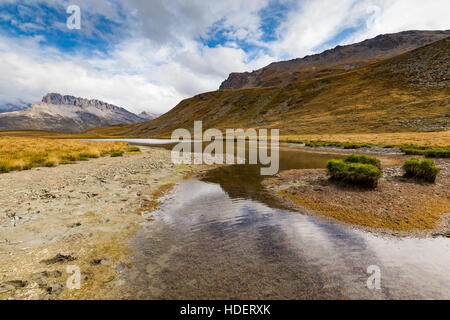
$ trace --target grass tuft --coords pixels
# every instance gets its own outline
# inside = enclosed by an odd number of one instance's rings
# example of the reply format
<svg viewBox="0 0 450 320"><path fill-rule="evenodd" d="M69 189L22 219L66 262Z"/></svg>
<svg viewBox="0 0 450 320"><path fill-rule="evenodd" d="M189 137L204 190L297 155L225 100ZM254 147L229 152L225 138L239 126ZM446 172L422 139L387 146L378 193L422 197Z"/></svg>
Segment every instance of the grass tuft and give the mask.
<svg viewBox="0 0 450 320"><path fill-rule="evenodd" d="M123 155L123 151L114 151L109 155L112 157L122 157Z"/></svg>
<svg viewBox="0 0 450 320"><path fill-rule="evenodd" d="M127 152L131 153L136 152L141 152L140 148L136 146L130 146L129 148L128 146Z"/></svg>
<svg viewBox="0 0 450 320"><path fill-rule="evenodd" d="M309 147L341 147L345 149L355 149L366 148L370 148L373 146L367 143L354 143L346 142L328 141L324 141L318 140L320 141L307 141L306 140L305 145Z"/></svg>
<svg viewBox="0 0 450 320"><path fill-rule="evenodd" d="M369 164L375 166L380 169L381 169L381 164L380 160L374 157L365 155L360 155L352 154L344 159L345 162L352 163L356 163Z"/></svg>
<svg viewBox="0 0 450 320"><path fill-rule="evenodd" d="M350 163L343 160L329 160L326 167L331 180L342 182L348 184L371 188L376 188L378 184L378 181L382 174L381 170L375 166L370 164L356 163Z"/></svg>
<svg viewBox="0 0 450 320"><path fill-rule="evenodd" d="M440 158L450 158L450 147L435 147L416 145L408 144L410 145L407 145L401 146L401 151L408 155L422 155L427 157Z"/></svg>
<svg viewBox="0 0 450 320"><path fill-rule="evenodd" d="M427 159L411 158L404 163L402 167L405 173L405 177L415 178L418 179L422 179L426 181L434 183L439 172L440 168L436 167L433 161Z"/></svg>

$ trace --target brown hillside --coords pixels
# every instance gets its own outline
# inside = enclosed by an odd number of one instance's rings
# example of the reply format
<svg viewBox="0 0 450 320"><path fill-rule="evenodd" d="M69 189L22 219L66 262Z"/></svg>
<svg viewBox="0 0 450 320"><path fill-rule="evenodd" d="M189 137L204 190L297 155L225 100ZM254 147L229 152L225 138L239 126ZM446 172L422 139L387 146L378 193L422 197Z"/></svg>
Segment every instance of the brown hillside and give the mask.
<svg viewBox="0 0 450 320"><path fill-rule="evenodd" d="M417 31L412 30L398 33L381 35L374 38L365 40L359 43L343 46L338 46L332 49L327 50L319 54L312 55L301 58L285 61L275 62L261 69L252 72L236 73L231 73L229 77L221 84L220 89L237 89L255 87L263 87L286 84L298 80L305 80L332 74L336 74L367 65L371 63L393 57L405 52L418 48L450 36L450 30L444 31Z"/></svg>
<svg viewBox="0 0 450 320"><path fill-rule="evenodd" d="M170 136L172 131L177 128L192 128L194 120L203 120L204 127L227 128L250 127L279 128L281 135L344 133L413 132L444 130L450 129L450 91L448 86L450 77L449 67L450 37L391 59L337 75L325 76L319 79L297 81L284 86L217 91L204 93L182 101L174 108L156 120L139 124L102 128L91 130L88 134L100 134L147 137L154 136Z"/></svg>

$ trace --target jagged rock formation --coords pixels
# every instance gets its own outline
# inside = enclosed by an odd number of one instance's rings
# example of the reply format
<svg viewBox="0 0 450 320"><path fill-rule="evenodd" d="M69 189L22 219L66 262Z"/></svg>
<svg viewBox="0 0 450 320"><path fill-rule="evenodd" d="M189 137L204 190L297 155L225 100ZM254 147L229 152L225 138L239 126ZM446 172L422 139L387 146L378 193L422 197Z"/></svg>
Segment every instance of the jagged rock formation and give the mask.
<svg viewBox="0 0 450 320"><path fill-rule="evenodd" d="M444 31L407 31L398 33L382 35L354 44L343 46L339 46L321 53L287 61L275 62L261 69L252 72L236 73L231 73L227 79L220 86L219 90L258 87L265 87L285 84L299 80L306 80L327 75L334 73L344 72L377 61L382 60L396 56L404 52L418 48L450 36L450 30Z"/></svg>
<svg viewBox="0 0 450 320"><path fill-rule="evenodd" d="M47 130L71 133L78 132L82 132L97 127L108 126L118 124L136 123L148 120L140 117L123 108L94 99L92 100L54 93L50 93L45 96L39 104L32 104L28 109L17 111L4 113L0 114L0 131L11 130Z"/></svg>

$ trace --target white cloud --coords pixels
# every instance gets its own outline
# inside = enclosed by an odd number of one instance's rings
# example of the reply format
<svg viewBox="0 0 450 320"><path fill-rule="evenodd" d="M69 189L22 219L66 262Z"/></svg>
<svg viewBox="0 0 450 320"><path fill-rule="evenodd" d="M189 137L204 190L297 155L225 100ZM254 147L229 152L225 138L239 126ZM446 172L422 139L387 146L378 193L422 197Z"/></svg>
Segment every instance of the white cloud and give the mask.
<svg viewBox="0 0 450 320"><path fill-rule="evenodd" d="M449 17L450 11L450 1L446 0L434 0L430 1L412 0L399 0L393 1L380 0L376 1L372 1L371 5L373 9L373 14L369 24L364 28L355 34L349 37L346 42L349 43L363 40L374 37L380 34L393 33L408 30L446 30L450 29L450 21Z"/></svg>
<svg viewBox="0 0 450 320"><path fill-rule="evenodd" d="M171 87L152 84L141 74L113 74L92 68L77 62L78 58L68 59L52 57L48 59L28 41L29 46L15 44L16 51L12 52L6 52L0 48L0 93L0 103L5 103L23 100L33 102L37 102L45 93L56 92L89 98L95 98L127 108L131 111L138 112L144 110L151 110L155 112L163 112L178 102L181 96ZM7 46L9 39L2 38L1 43Z"/></svg>
<svg viewBox="0 0 450 320"><path fill-rule="evenodd" d="M350 34L342 41L347 43L362 40L382 33L395 32L411 29L450 29L450 23L447 14L450 10L450 2L446 0L435 0L426 2L415 0L307 0L300 1L278 0L284 3L290 3L291 10L275 31L276 41L262 42L260 10L269 5L269 0L251 1L232 0L152 1L132 0L125 2L76 0L69 3L78 4L85 11L92 15L103 15L112 21L124 24L130 37L111 44L108 54L98 52L87 57L79 53L69 55L55 48L41 45L42 36L12 38L5 36L0 36L0 103L24 100L36 103L46 92L57 92L90 98L97 98L139 112L143 110L163 112L176 105L180 100L205 91L215 90L230 72L252 71L279 59L300 57L319 51L337 35L350 28L357 28L356 32ZM199 41L200 37L206 38L220 30L228 36L225 43L212 48ZM49 6L62 6L70 2L60 0L44 0ZM84 23L90 34L96 34L95 23ZM246 52L240 45L242 41L257 46ZM1 13L0 20L8 18L8 13ZM29 30L36 27L30 24L22 28Z"/></svg>
<svg viewBox="0 0 450 320"><path fill-rule="evenodd" d="M450 2L446 0L423 1L419 0L343 0L339 1L329 0L306 0L299 3L298 9L290 12L287 18L277 29L277 40L269 44L269 48L273 55L279 58L290 58L301 57L327 49L323 45L345 30L354 28L358 30L346 37L340 44L345 44L357 42L374 37L380 34L391 33L409 30L441 30L450 29L450 20L448 16L450 9Z"/></svg>
<svg viewBox="0 0 450 320"><path fill-rule="evenodd" d="M81 56L69 56L51 48L43 52L39 44L40 38L25 38L21 40L2 37L0 41L0 93L0 103L7 103L21 100L36 102L46 93L55 92L90 98L95 98L124 107L133 112L149 111L162 113L176 105L180 100L200 92L214 90L230 71L243 71L249 66L244 63L247 55L240 49L220 47L216 48L199 47L191 51L175 52L162 47L158 50L146 39L137 39L118 46L109 59L85 59ZM255 69L266 65L270 60L264 56L259 60L252 60ZM154 52L157 54L145 54Z"/></svg>
<svg viewBox="0 0 450 320"><path fill-rule="evenodd" d="M199 37L206 37L211 28L214 24L237 33L241 36L244 31L249 36L255 36L259 35L260 18L258 12L269 4L269 0L254 0L250 1L234 0L210 0L206 1L202 0L193 0L189 1L179 0L166 1L162 0L152 1L133 0L126 2L126 6L131 10L135 10L141 30L146 37L158 43L177 43L183 45L187 42Z"/></svg>

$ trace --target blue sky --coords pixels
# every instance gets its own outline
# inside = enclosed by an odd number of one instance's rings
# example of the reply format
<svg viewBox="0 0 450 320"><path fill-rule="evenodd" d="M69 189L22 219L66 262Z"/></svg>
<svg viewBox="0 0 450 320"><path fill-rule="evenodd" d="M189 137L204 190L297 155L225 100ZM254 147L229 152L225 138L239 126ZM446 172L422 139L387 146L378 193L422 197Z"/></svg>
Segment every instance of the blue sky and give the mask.
<svg viewBox="0 0 450 320"><path fill-rule="evenodd" d="M319 52L337 45L360 41L380 34L415 29L450 29L448 15L450 9L448 0L435 0L429 3L417 0L265 0L244 1L240 0L165 0L130 0L126 1L110 0L36 0L22 1L0 0L0 105L22 101L37 102L46 92L55 92L105 100L137 112L144 111L165 112L181 100L198 93L217 89L230 72L252 71L278 60L295 58ZM81 30L69 30L66 25L68 5L79 5L81 12Z"/></svg>
<svg viewBox="0 0 450 320"><path fill-rule="evenodd" d="M39 45L56 48L65 54L76 53L81 51L86 55L93 55L101 53L107 55L121 40L134 36L130 31L131 22L126 16L130 13L117 1L109 1L115 8L118 15L114 20L100 12L82 11L83 28L79 30L68 30L64 24L70 14L66 13L66 7L73 2L59 1L47 3L43 1L33 1L29 3L21 1L8 1L0 5L0 26L3 34L12 37L43 37ZM199 36L195 40L206 46L212 48L226 45L231 42L249 54L263 53L270 53L268 46L278 39L276 30L286 18L290 11L298 8L300 1L267 1L265 5L254 13L260 18L258 39L265 45L258 45L246 37L238 38L234 35L236 28L224 25L225 17L215 22L208 27L205 35ZM335 35L319 48L311 48L312 50L332 47L343 41L353 32L359 28L349 28ZM283 58L295 58L287 55Z"/></svg>
<svg viewBox="0 0 450 320"><path fill-rule="evenodd" d="M48 46L57 48L65 53L72 53L78 50L82 50L88 53L95 51L100 51L106 54L110 50L116 41L125 36L124 27L125 19L121 22L111 20L100 13L83 12L82 21L90 24L88 28L82 28L79 30L69 30L66 26L66 19L71 15L66 13L66 7L63 2L53 5L43 2L31 2L18 1L1 4L0 8L0 26L3 34L12 37L32 37L41 36L43 40L39 43L43 46ZM122 12L118 5L118 14Z"/></svg>

